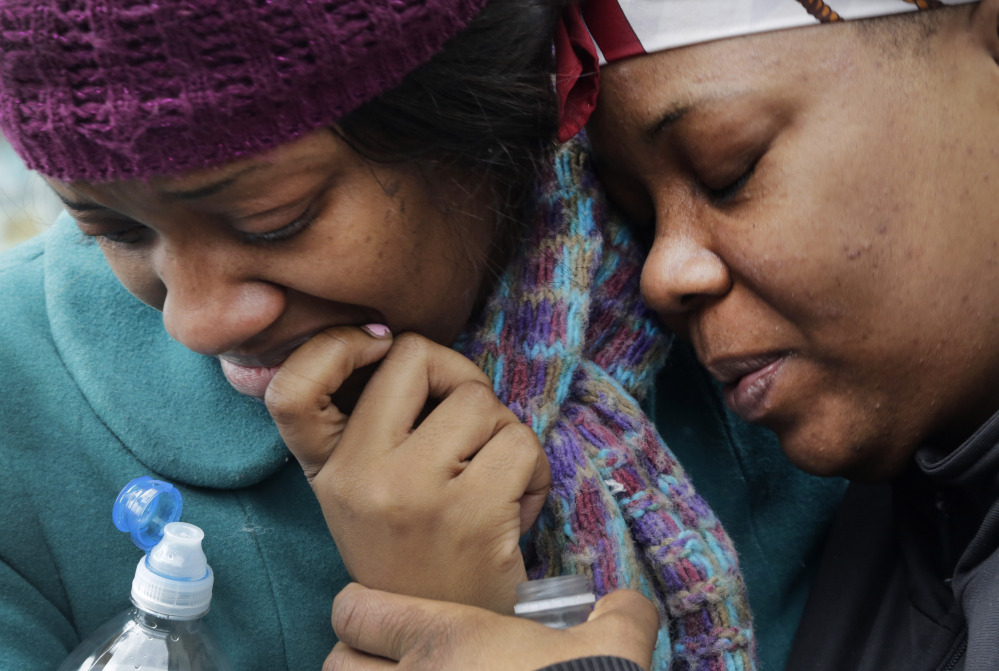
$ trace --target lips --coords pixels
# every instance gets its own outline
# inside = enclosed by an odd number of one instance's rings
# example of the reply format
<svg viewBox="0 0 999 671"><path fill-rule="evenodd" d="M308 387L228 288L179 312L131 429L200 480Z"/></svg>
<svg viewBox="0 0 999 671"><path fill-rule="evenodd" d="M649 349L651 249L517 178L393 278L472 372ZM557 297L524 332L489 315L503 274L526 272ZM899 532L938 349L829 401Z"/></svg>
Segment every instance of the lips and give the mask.
<svg viewBox="0 0 999 671"><path fill-rule="evenodd" d="M723 393L726 404L737 414L747 421L759 421L766 413L774 385L788 359L788 355L775 353L741 358L730 358L713 362L707 366L712 375L724 384Z"/></svg>
<svg viewBox="0 0 999 671"><path fill-rule="evenodd" d="M281 364L267 367L261 366L248 366L234 363L225 359L220 359L221 368L229 383L239 392L262 400L271 381L280 368Z"/></svg>
<svg viewBox="0 0 999 671"><path fill-rule="evenodd" d="M287 358L318 331L314 330L293 338L279 346L264 350L251 356L246 356L236 353L229 353L219 356L222 372L231 385L240 393L263 400L268 386L276 373Z"/></svg>

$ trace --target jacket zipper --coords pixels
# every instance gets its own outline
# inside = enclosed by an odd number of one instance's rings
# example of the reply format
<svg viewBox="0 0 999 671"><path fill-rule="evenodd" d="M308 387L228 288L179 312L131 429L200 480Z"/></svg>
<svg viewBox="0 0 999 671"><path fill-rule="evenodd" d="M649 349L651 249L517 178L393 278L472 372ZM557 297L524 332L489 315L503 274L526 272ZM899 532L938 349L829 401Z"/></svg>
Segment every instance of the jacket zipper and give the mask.
<svg viewBox="0 0 999 671"><path fill-rule="evenodd" d="M967 633L966 631L962 633L961 642L957 649L949 656L945 663L938 671L952 671L965 655L967 648Z"/></svg>

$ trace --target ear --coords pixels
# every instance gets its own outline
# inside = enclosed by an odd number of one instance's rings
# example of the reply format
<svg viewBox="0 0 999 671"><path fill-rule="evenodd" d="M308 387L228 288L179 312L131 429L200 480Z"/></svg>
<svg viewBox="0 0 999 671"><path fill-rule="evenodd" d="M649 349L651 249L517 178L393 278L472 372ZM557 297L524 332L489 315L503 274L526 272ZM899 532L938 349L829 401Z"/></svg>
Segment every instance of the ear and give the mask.
<svg viewBox="0 0 999 671"><path fill-rule="evenodd" d="M995 61L999 64L999 0L981 0L973 11L971 19L972 29L979 43L984 48L990 53Z"/></svg>

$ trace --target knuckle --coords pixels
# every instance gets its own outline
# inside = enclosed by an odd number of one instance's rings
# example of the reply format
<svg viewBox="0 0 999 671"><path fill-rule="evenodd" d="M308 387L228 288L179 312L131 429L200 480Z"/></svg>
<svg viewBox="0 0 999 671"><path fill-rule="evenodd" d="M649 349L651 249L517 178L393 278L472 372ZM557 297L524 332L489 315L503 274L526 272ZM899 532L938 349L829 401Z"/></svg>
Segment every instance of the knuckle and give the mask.
<svg viewBox="0 0 999 671"><path fill-rule="evenodd" d="M314 341L324 347L338 349L348 343L347 339L333 330L328 329L317 333L312 337Z"/></svg>
<svg viewBox="0 0 999 671"><path fill-rule="evenodd" d="M532 452L540 447L540 442L533 429L518 420L504 426L500 431L506 439L510 440L515 443L529 448Z"/></svg>
<svg viewBox="0 0 999 671"><path fill-rule="evenodd" d="M364 640L371 618L371 614L377 611L378 601L368 592L354 593L346 596L342 593L334 599L332 614L332 626L337 637L347 644L352 645Z"/></svg>
<svg viewBox="0 0 999 671"><path fill-rule="evenodd" d="M455 624L452 618L446 615L438 613L428 619L427 628L418 633L411 632L396 643L404 647L396 648L408 650L407 660L413 664L412 668L420 670L435 671L448 666L446 662L449 652L458 641Z"/></svg>
<svg viewBox="0 0 999 671"><path fill-rule="evenodd" d="M520 459L533 460L542 452L541 444L537 436L531 428L518 421L503 426L498 433L498 437L507 446L509 451Z"/></svg>
<svg viewBox="0 0 999 671"><path fill-rule="evenodd" d="M322 504L324 508L336 511L341 515L345 515L352 511L352 506L359 497L355 484L355 479L342 477L333 469L322 469L326 462L322 462L314 474L312 483L314 490L322 493ZM309 476L309 469L306 467L306 475Z"/></svg>
<svg viewBox="0 0 999 671"><path fill-rule="evenodd" d="M351 332L345 334L338 331L327 330L316 334L314 338L323 360L333 361L337 362L336 374L345 377L359 365L359 360L363 355L363 349L360 345L368 340L359 338L357 333Z"/></svg>
<svg viewBox="0 0 999 671"><path fill-rule="evenodd" d="M420 517L419 510L413 505L409 505L403 497L383 490L374 492L371 501L366 505L368 517L373 521L378 521L387 529L398 531L405 531Z"/></svg>
<svg viewBox="0 0 999 671"><path fill-rule="evenodd" d="M505 408L497 397L491 386L480 380L467 380L459 384L451 394L456 397L466 404L478 407L489 406L497 406Z"/></svg>
<svg viewBox="0 0 999 671"><path fill-rule="evenodd" d="M395 608L367 592L358 594L354 592L347 598L340 596L334 601L333 626L335 632L342 642L336 647L327 662L341 665L329 668L342 670L352 668L349 663L350 651L344 645L363 648L364 642L378 639L384 644L382 648L398 656L400 668L415 669L438 669L446 666L442 662L450 653L451 643L459 642L459 635L455 633L456 624L451 615L421 608Z"/></svg>
<svg viewBox="0 0 999 671"><path fill-rule="evenodd" d="M362 494L351 496L349 514L356 524L362 524L368 528L378 528L399 538L410 538L421 529L426 529L427 524L439 515L434 499L425 495L423 488L414 488L411 479L389 477L384 479L368 483L364 488Z"/></svg>
<svg viewBox="0 0 999 671"><path fill-rule="evenodd" d="M395 338L389 356L397 359L410 360L420 360L426 358L430 343L425 337L411 332L407 332L401 334Z"/></svg>
<svg viewBox="0 0 999 671"><path fill-rule="evenodd" d="M391 632L389 647L391 650L410 653L414 652L412 646L414 642L420 641L421 637L411 631L407 625L410 613L390 610L383 612L381 622L384 630ZM432 632L424 632L425 637L428 633L427 639L433 636Z"/></svg>
<svg viewBox="0 0 999 671"><path fill-rule="evenodd" d="M599 619L608 634L616 639L627 642L631 646L638 646L644 643L645 634L653 634L658 628L660 619L658 610L651 601L639 593L628 590L623 590L617 595L616 610L604 614Z"/></svg>
<svg viewBox="0 0 999 671"><path fill-rule="evenodd" d="M278 425L285 425L294 423L308 412L308 405L291 376L283 376L277 375L268 386L264 400L265 406L272 417Z"/></svg>
<svg viewBox="0 0 999 671"><path fill-rule="evenodd" d="M636 617L644 626L653 631L657 630L663 621L662 616L656 606L647 598L639 594L637 599L638 603L635 607L636 613ZM633 621L628 627L630 631L637 631Z"/></svg>

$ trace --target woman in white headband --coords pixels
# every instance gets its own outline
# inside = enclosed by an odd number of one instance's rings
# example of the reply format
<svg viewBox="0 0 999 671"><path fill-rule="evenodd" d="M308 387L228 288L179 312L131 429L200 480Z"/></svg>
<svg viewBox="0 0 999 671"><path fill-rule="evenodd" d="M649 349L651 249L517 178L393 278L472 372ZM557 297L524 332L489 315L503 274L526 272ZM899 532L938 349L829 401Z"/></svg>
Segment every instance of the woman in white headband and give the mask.
<svg viewBox="0 0 999 671"><path fill-rule="evenodd" d="M585 124L609 194L650 234L652 244L641 282L645 298L674 330L693 344L700 360L724 386L727 403L741 416L774 429L791 460L812 473L853 479L786 668L791 670L984 671L999 668L999 555L996 490L999 446L999 228L995 205L999 163L999 0L964 3L891 0L623 0L620 4L597 1L572 11L559 38L564 137ZM560 669L621 669L648 663L655 617L635 595L622 592L605 597L587 624L559 633L445 604L407 600L358 588L345 591L334 609L334 628L354 649L341 648L333 657L353 669L380 668L356 649L402 661L405 668L467 668L489 658L489 668L526 669L589 655L617 656L559 663Z"/></svg>

